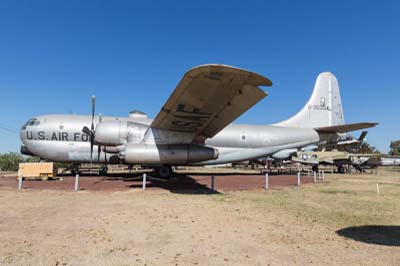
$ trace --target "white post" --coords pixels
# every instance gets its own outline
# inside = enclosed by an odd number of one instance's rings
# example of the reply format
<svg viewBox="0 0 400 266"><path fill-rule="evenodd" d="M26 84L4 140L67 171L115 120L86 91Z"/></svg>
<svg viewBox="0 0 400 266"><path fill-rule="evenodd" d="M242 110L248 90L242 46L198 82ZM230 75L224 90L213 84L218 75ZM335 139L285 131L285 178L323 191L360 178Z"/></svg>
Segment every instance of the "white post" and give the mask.
<svg viewBox="0 0 400 266"><path fill-rule="evenodd" d="M146 173L143 173L143 179L142 190L145 191L146 189L147 177Z"/></svg>
<svg viewBox="0 0 400 266"><path fill-rule="evenodd" d="M313 174L314 179L314 183L316 183L316 171L313 172L314 176Z"/></svg>
<svg viewBox="0 0 400 266"><path fill-rule="evenodd" d="M23 177L21 173L18 177L18 189L21 190L22 190Z"/></svg>
<svg viewBox="0 0 400 266"><path fill-rule="evenodd" d="M269 187L269 177L268 173L265 173L265 189L267 189L268 191Z"/></svg>
<svg viewBox="0 0 400 266"><path fill-rule="evenodd" d="M301 175L299 171L297 174L297 185L299 188L301 184L301 180L300 175Z"/></svg>
<svg viewBox="0 0 400 266"><path fill-rule="evenodd" d="M213 174L211 177L211 190L214 191L215 189L215 177Z"/></svg>
<svg viewBox="0 0 400 266"><path fill-rule="evenodd" d="M376 183L376 189L378 196L380 194L379 183Z"/></svg>
<svg viewBox="0 0 400 266"><path fill-rule="evenodd" d="M310 173L312 172L309 170L307 172L307 176L310 177L311 177Z"/></svg>
<svg viewBox="0 0 400 266"><path fill-rule="evenodd" d="M77 192L78 190L79 176L79 174L76 174L75 179L74 191Z"/></svg>
<svg viewBox="0 0 400 266"><path fill-rule="evenodd" d="M324 181L324 171L322 171L322 181Z"/></svg>

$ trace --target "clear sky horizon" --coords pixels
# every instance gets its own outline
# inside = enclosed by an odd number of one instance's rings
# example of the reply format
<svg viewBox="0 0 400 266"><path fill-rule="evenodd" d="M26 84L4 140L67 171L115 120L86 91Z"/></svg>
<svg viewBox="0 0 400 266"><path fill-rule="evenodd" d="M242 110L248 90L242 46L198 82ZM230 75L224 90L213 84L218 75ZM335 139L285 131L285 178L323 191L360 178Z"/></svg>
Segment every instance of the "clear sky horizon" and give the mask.
<svg viewBox="0 0 400 266"><path fill-rule="evenodd" d="M0 89L1 95L0 118L0 153L20 150L19 129L28 119L37 115L56 113L90 114L90 95L97 95L97 111L105 115L126 116L131 109L143 110L152 118L156 115L183 75L189 68L206 63L222 63L254 71L271 79L275 85L265 89L270 95L237 119L234 123L269 124L286 119L301 109L311 95L316 77L320 72L329 71L336 75L339 83L346 123L372 121L380 123L378 127L370 129L366 140L383 152L387 152L391 140L400 139L399 106L400 92L398 79L400 67L400 2L395 1L204 1L20 1L5 0L0 2Z"/></svg>

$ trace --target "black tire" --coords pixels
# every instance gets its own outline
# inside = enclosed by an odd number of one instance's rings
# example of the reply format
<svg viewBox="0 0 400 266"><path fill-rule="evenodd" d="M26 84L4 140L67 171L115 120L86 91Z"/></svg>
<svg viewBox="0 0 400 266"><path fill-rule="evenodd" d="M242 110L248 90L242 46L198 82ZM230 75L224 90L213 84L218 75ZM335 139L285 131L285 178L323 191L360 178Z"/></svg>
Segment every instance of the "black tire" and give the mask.
<svg viewBox="0 0 400 266"><path fill-rule="evenodd" d="M314 172L318 172L319 168L318 169L318 165L313 165L312 168L313 173Z"/></svg>
<svg viewBox="0 0 400 266"><path fill-rule="evenodd" d="M345 174L345 169L343 165L339 165L338 168L338 172L343 174L344 172Z"/></svg>
<svg viewBox="0 0 400 266"><path fill-rule="evenodd" d="M155 169L156 171L157 176L161 179L169 179L171 177L172 173L172 168L169 166L163 166Z"/></svg>
<svg viewBox="0 0 400 266"><path fill-rule="evenodd" d="M103 167L99 172L100 175L107 175L108 171L108 167Z"/></svg>

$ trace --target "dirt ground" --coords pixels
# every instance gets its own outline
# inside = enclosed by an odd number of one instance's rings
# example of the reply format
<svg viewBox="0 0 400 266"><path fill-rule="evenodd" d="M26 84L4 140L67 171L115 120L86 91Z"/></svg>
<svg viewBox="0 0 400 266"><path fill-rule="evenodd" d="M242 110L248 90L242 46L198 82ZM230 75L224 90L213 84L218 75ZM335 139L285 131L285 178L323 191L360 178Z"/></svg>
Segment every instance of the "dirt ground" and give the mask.
<svg viewBox="0 0 400 266"><path fill-rule="evenodd" d="M169 181L153 178L151 173L147 173L147 177L146 188L150 190L157 189L161 189L181 193L184 191L200 193L211 193L211 176L203 173L177 173ZM142 189L142 173L134 174L111 174L107 176L100 176L94 175L90 176L84 175L79 177L79 190L85 190L108 191L122 191L138 189ZM265 188L265 175L250 173L243 174L231 173L220 173L214 175L214 189L218 191L231 191L257 189ZM46 181L36 180L27 180L23 182L24 189L40 189L63 190L70 191L74 189L75 177L65 175L57 177L60 179ZM286 186L297 186L297 174L270 174L268 184L270 188ZM18 188L18 183L15 173L1 176L0 177L0 187ZM305 174L301 176L301 184L313 182L313 178Z"/></svg>
<svg viewBox="0 0 400 266"><path fill-rule="evenodd" d="M2 185L0 189L0 265L400 265L400 176L397 172L374 175L327 175L324 183L304 185L300 188L293 186L287 188L270 190L256 189L241 191L227 191L219 193L200 193L196 190L186 189L151 189L144 192L139 189L109 190L102 191L82 190L76 193L71 191L47 189L25 189L21 191ZM380 184L380 195L376 193L376 182Z"/></svg>

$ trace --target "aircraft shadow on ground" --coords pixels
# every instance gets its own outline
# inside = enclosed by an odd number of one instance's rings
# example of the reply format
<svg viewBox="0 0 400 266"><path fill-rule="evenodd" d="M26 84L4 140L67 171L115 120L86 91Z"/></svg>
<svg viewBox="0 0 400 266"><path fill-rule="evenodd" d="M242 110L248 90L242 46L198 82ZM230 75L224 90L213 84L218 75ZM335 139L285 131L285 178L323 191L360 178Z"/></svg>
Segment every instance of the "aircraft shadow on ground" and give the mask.
<svg viewBox="0 0 400 266"><path fill-rule="evenodd" d="M349 227L341 229L335 232L339 235L353 240L370 244L382 245L389 246L400 246L400 226L388 225L367 225L365 226L361 226Z"/></svg>
<svg viewBox="0 0 400 266"><path fill-rule="evenodd" d="M168 180L156 178L154 173L147 173L147 183L146 188L159 188L167 190L173 193L186 194L220 194L217 190L212 190L204 184L201 184L191 177L185 174L180 174L174 173L172 177ZM109 180L114 180L121 179L124 181L139 181L139 182L129 185L130 188L142 188L142 182L143 174L128 174L126 175L120 175L116 176L112 175L108 175L106 179Z"/></svg>

